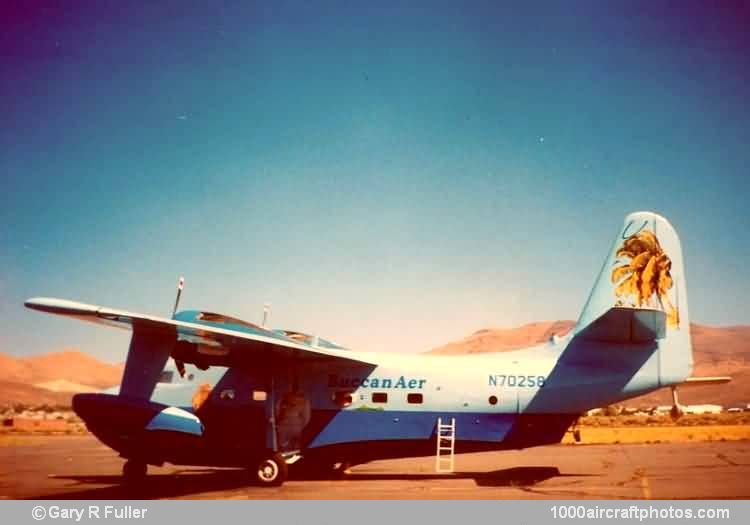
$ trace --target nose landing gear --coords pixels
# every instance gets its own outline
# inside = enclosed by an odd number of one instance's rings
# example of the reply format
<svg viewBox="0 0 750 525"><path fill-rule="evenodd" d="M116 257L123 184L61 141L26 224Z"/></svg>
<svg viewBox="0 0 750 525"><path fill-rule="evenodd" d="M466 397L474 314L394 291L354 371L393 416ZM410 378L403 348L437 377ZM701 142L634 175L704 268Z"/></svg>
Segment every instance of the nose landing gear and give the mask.
<svg viewBox="0 0 750 525"><path fill-rule="evenodd" d="M673 403L670 412L670 416L674 422L680 419L684 414L684 409L679 403L678 395L676 386L672 386L671 390Z"/></svg>

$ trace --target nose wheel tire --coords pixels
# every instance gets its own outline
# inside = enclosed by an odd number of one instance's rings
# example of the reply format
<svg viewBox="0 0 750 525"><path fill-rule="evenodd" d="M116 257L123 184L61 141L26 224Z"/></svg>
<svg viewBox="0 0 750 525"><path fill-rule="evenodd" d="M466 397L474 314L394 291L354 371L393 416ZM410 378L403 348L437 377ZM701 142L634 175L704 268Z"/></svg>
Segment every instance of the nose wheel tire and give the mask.
<svg viewBox="0 0 750 525"><path fill-rule="evenodd" d="M146 463L131 459L125 462L122 471L123 480L126 484L131 485L138 483L145 479L147 475L147 471L148 467Z"/></svg>
<svg viewBox="0 0 750 525"><path fill-rule="evenodd" d="M255 472L256 481L262 486L280 486L287 479L288 469L286 462L282 456L278 454L264 458L258 462Z"/></svg>

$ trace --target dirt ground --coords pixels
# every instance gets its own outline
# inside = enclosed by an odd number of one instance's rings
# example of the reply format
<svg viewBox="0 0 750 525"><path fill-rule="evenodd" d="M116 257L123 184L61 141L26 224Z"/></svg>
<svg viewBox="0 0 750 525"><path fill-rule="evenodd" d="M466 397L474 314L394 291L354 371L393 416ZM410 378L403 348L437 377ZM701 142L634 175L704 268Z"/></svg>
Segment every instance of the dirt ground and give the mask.
<svg viewBox="0 0 750 525"><path fill-rule="evenodd" d="M456 457L456 472L452 474L435 474L433 458L415 458L374 462L356 467L342 480L301 478L294 476L280 488L263 488L250 485L246 471L171 466L150 467L148 480L135 492L119 485L122 458L90 436L61 436L17 435L0 437L0 499L121 499L144 498L219 499L616 499L683 498L713 499L750 497L750 486L746 482L750 473L750 441L726 441L644 444L594 445L555 445L515 451L460 455Z"/></svg>

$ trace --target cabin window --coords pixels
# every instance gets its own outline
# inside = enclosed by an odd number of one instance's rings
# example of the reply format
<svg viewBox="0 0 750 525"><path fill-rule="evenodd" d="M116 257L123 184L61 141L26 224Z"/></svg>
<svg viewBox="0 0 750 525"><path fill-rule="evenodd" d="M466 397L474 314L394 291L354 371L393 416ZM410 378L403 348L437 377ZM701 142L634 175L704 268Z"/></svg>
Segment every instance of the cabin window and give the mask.
<svg viewBox="0 0 750 525"><path fill-rule="evenodd" d="M488 400L489 404L492 405L496 405L498 401L498 399L495 395L491 395Z"/></svg>
<svg viewBox="0 0 750 525"><path fill-rule="evenodd" d="M253 390L252 395L252 400L255 401L266 401L267 397L267 392L262 390Z"/></svg>
<svg viewBox="0 0 750 525"><path fill-rule="evenodd" d="M351 405L353 401L353 397L351 391L337 391L332 394L332 399L334 403L340 407L345 407Z"/></svg>
<svg viewBox="0 0 750 525"><path fill-rule="evenodd" d="M235 396L235 392L234 389L225 389L220 392L220 399L223 400L234 400Z"/></svg>
<svg viewBox="0 0 750 525"><path fill-rule="evenodd" d="M387 403L387 397L388 399L387 393L381 392L376 392L372 394L372 402L375 403Z"/></svg>
<svg viewBox="0 0 750 525"><path fill-rule="evenodd" d="M407 402L411 404L419 404L423 403L423 394L419 393L409 393L407 396Z"/></svg>
<svg viewBox="0 0 750 525"><path fill-rule="evenodd" d="M158 382L161 383L171 383L173 379L174 375L174 371L169 370L165 370L161 372Z"/></svg>

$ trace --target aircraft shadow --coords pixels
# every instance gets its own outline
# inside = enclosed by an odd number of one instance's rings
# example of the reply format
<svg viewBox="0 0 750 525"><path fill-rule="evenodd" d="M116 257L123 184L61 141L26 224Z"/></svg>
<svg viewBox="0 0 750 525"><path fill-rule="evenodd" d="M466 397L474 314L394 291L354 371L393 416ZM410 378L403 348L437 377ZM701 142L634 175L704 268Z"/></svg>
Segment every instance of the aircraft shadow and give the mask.
<svg viewBox="0 0 750 525"><path fill-rule="evenodd" d="M344 477L348 481L362 481L385 480L404 481L467 479L474 480L478 486L499 487L531 486L555 477L574 476L581 476L577 474L561 474L557 467L515 467L487 472L455 472L451 474L426 473L420 474L378 473L358 473L354 472Z"/></svg>
<svg viewBox="0 0 750 525"><path fill-rule="evenodd" d="M137 487L131 487L120 484L122 478L118 475L102 475L56 476L55 479L66 480L76 483L71 490L64 492L57 491L46 495L35 496L31 499L89 500L104 499L150 499L186 496L193 494L250 488L254 487L246 471L229 469L225 470L206 469L185 471L177 474L153 474ZM555 477L583 476L580 474L561 474L557 467L515 467L488 472L458 472L450 474L425 473L421 474L395 473L352 473L345 476L341 481L350 482L375 481L380 480L411 481L462 479L472 479L478 486L493 487L518 487L531 486ZM290 475L290 481L317 481L334 479L330 476Z"/></svg>
<svg viewBox="0 0 750 525"><path fill-rule="evenodd" d="M193 470L172 474L151 474L137 486L133 487L121 484L122 479L120 475L102 475L56 476L55 479L71 481L76 483L72 491L58 492L33 497L28 499L94 500L99 499L152 499L176 497L215 491L241 489L252 485L249 474L244 470L227 469L223 470L207 469L205 470ZM81 490L75 490L79 485Z"/></svg>

